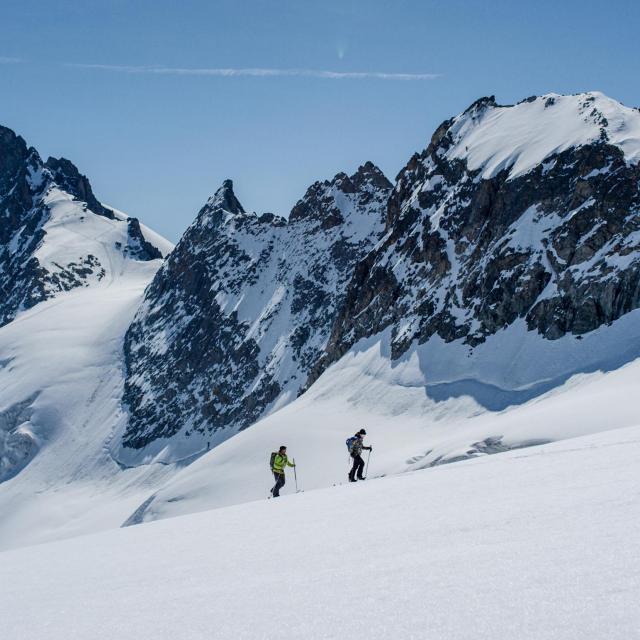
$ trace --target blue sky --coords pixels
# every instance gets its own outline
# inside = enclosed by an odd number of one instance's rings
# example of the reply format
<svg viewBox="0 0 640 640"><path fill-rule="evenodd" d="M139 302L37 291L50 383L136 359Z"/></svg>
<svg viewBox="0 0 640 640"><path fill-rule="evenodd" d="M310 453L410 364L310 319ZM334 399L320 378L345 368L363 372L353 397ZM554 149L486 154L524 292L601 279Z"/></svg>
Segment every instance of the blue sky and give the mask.
<svg viewBox="0 0 640 640"><path fill-rule="evenodd" d="M414 151L423 149L436 126L483 95L495 94L498 101L506 104L537 93L600 90L628 105L640 105L639 2L616 0L466 1L247 1L61 1L3 0L0 24L0 123L17 131L43 154L69 157L89 177L99 198L136 216L175 242L222 180L231 177L245 208L286 214L312 181L329 178L341 170L352 172L365 160L375 161L392 180ZM244 69L271 69L247 73Z"/></svg>

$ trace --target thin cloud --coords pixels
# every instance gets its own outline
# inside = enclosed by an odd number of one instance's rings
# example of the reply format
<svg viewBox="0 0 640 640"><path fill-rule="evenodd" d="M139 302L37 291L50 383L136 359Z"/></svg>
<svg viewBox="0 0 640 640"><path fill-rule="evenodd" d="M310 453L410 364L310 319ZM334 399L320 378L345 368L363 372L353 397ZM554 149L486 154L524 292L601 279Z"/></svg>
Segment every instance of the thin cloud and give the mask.
<svg viewBox="0 0 640 640"><path fill-rule="evenodd" d="M12 57L0 56L0 64L18 64L23 62L24 61L20 58Z"/></svg>
<svg viewBox="0 0 640 640"><path fill-rule="evenodd" d="M149 66L131 66L92 64L70 64L69 66L78 68L111 71L133 74L146 74L169 75L227 77L306 77L328 79L371 79L386 80L419 81L433 80L441 76L440 74L426 73L353 72L348 72L325 70L303 69L253 68L184 68Z"/></svg>

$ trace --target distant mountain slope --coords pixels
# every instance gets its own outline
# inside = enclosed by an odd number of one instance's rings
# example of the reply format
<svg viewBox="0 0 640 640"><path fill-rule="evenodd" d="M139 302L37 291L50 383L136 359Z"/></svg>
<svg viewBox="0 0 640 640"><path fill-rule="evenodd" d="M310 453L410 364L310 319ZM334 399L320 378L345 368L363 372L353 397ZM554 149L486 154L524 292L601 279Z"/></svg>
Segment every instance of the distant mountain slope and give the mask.
<svg viewBox="0 0 640 640"><path fill-rule="evenodd" d="M0 326L12 320L18 312L54 296L58 293L113 277L114 260L126 259L149 260L162 257L160 251L144 237L137 219L119 216L98 202L86 177L68 160L51 158L43 162L36 150L27 146L24 140L9 129L0 126Z"/></svg>
<svg viewBox="0 0 640 640"><path fill-rule="evenodd" d="M338 174L333 180L314 183L293 209L288 221L270 214L247 214L235 197L229 180L202 209L146 292L145 300L126 336L125 350L128 373L124 398L131 415L117 459L130 463L161 451L166 460L188 455L226 438L254 422L265 412L294 399L325 346L355 264L369 252L381 235L391 185L376 167L367 162L354 175Z"/></svg>
<svg viewBox="0 0 640 640"><path fill-rule="evenodd" d="M127 470L118 466L111 457L108 446L127 420L121 406L124 379L122 347L124 335L142 298L145 286L150 282L161 261L143 261L123 259L113 278L59 293L54 297L20 313L16 319L0 328L0 514L0 548L30 544L116 526L176 469L166 465L149 465Z"/></svg>

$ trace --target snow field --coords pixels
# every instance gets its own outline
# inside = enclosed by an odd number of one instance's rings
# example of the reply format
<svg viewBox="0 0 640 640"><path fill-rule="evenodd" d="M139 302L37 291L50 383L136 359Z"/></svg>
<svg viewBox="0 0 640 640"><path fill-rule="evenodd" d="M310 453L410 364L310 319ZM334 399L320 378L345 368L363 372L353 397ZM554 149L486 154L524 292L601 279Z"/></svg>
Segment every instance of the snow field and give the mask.
<svg viewBox="0 0 640 640"><path fill-rule="evenodd" d="M640 586L640 495L638 491L640 430L637 426L387 478L245 504L0 554L0 574L12 576L0 584L0 617L5 635L33 640L109 640L120 637L187 640L240 638L281 639L404 638L466 640L481 638L629 640L640 633L637 593Z"/></svg>

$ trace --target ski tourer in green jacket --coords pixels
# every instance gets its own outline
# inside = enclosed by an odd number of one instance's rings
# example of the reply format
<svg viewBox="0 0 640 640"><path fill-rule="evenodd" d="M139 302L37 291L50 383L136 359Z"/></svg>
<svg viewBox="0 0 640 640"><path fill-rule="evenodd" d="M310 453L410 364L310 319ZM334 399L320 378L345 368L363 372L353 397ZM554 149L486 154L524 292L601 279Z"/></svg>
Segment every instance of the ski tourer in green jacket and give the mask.
<svg viewBox="0 0 640 640"><path fill-rule="evenodd" d="M275 455L272 471L278 474L284 474L285 466L293 467L296 465L290 462L287 457L286 453L280 453L280 452Z"/></svg>
<svg viewBox="0 0 640 640"><path fill-rule="evenodd" d="M295 463L289 462L286 452L286 446L281 446L277 454L273 455L271 469L274 475L275 484L271 491L272 496L275 498L279 497L279 492L285 483L285 466L295 467Z"/></svg>

